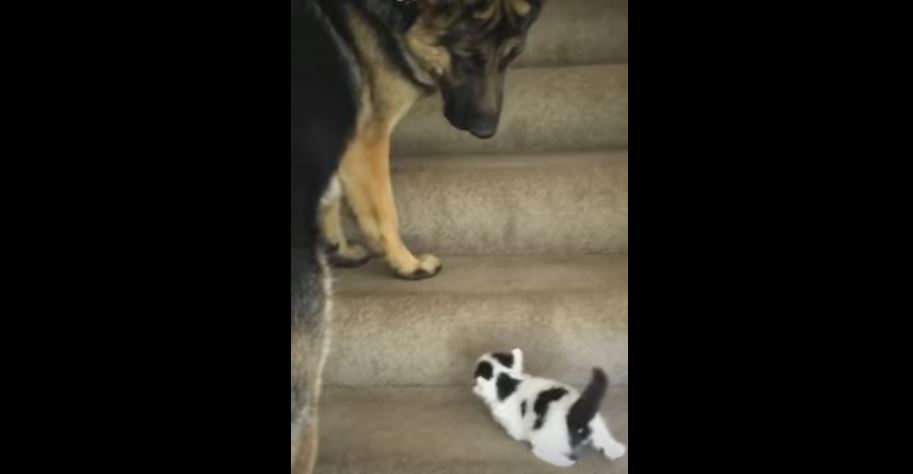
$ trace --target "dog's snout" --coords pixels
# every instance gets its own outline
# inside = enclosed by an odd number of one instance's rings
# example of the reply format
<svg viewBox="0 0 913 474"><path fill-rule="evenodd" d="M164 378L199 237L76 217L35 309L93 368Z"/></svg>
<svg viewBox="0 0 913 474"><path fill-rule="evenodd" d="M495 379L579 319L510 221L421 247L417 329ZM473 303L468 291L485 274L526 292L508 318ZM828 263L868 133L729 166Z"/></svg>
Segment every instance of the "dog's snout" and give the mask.
<svg viewBox="0 0 913 474"><path fill-rule="evenodd" d="M498 117L484 116L482 117L477 117L470 121L469 128L470 133L479 138L486 139L493 137L496 134L498 126Z"/></svg>

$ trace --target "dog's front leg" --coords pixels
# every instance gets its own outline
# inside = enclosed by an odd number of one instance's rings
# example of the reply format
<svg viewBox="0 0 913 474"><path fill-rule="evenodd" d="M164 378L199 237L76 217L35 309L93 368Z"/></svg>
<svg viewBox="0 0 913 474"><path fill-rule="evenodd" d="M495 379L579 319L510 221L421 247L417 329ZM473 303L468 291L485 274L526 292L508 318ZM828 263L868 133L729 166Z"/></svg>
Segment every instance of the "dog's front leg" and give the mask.
<svg viewBox="0 0 913 474"><path fill-rule="evenodd" d="M339 175L345 189L345 194L360 226L362 232L371 245L385 257L394 270L397 277L414 280L429 278L434 276L443 268L440 262L434 255L426 255L416 258L402 242L399 232L398 217L395 205L390 176L390 132L392 128L388 123L367 124L352 141L342 160Z"/></svg>
<svg viewBox="0 0 913 474"><path fill-rule="evenodd" d="M359 245L350 243L344 232L341 220L341 209L343 192L338 177L334 177L327 191L321 201L321 226L325 242L332 248L328 253L330 262L335 266L342 267L357 267L367 262L370 257L366 249Z"/></svg>

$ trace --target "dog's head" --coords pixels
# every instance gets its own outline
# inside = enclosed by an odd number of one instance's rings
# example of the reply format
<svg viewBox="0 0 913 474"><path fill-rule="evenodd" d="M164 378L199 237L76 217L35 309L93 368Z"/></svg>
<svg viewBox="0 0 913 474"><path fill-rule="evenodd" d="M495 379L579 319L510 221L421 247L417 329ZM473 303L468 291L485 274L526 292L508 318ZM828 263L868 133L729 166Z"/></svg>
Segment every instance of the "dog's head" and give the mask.
<svg viewBox="0 0 913 474"><path fill-rule="evenodd" d="M490 138L496 133L502 108L504 79L507 67L523 50L529 29L539 15L544 0L419 0L419 12L417 20L407 34L407 42L414 55L439 86L445 106L445 116L454 127L467 131L480 138Z"/></svg>

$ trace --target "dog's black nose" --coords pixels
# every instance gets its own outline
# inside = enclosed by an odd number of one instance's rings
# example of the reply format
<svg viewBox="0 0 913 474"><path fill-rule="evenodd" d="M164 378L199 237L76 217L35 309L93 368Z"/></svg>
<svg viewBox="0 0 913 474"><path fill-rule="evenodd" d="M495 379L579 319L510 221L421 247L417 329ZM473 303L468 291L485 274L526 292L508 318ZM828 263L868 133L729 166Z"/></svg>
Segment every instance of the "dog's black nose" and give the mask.
<svg viewBox="0 0 913 474"><path fill-rule="evenodd" d="M489 139L495 135L495 129L489 129L481 130L473 129L469 131L476 137L482 139Z"/></svg>
<svg viewBox="0 0 913 474"><path fill-rule="evenodd" d="M493 137L496 133L498 126L498 120L489 118L475 119L470 124L469 131L475 136L482 139L487 139Z"/></svg>

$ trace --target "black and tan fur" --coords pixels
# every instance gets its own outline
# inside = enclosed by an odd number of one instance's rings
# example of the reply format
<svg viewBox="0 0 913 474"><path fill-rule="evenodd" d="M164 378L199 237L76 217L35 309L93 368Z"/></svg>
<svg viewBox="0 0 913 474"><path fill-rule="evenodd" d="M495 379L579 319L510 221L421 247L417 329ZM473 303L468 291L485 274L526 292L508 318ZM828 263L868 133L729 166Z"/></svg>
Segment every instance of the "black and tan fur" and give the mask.
<svg viewBox="0 0 913 474"><path fill-rule="evenodd" d="M329 287L320 242L328 243L333 262L355 264L366 260L369 251L348 243L339 224L340 199L345 196L371 249L385 257L398 277L409 279L430 278L439 272L442 264L433 255L414 256L401 241L390 179L390 137L398 122L418 99L439 92L443 98L445 116L453 126L483 139L495 135L502 104L504 76L507 66L523 49L526 33L540 11L542 0L291 0L291 88L291 346L291 460L292 472L310 473L317 454L317 411L322 367L328 345Z"/></svg>
<svg viewBox="0 0 913 474"><path fill-rule="evenodd" d="M441 262L432 255L414 256L402 241L390 178L390 137L397 124L418 99L439 91L444 99L445 115L453 126L485 139L495 134L502 104L504 75L508 64L522 51L526 32L539 13L539 3L531 0L435 0L404 2L393 0L338 1L344 28L351 39L352 49L363 83L358 93L359 113L353 138L343 156L338 175L342 190L325 204L322 212L325 238L335 250L334 262L358 264L366 261L370 252L384 256L398 277L409 279L429 278L441 270ZM352 209L369 250L348 243L341 227L339 198L344 195Z"/></svg>

